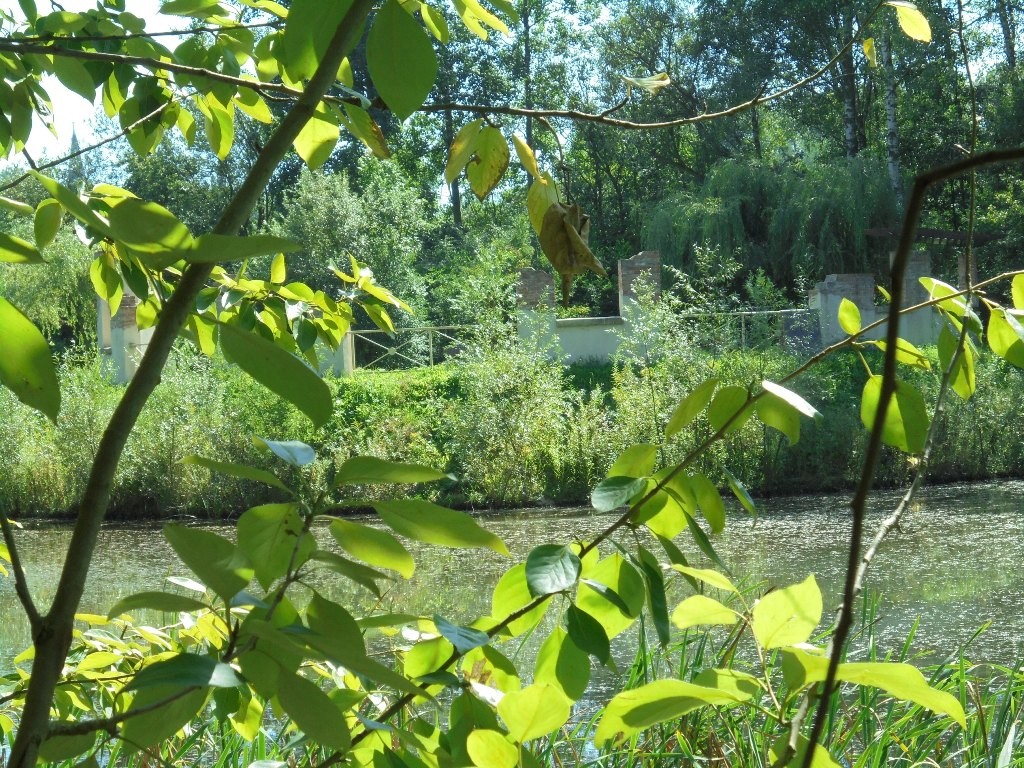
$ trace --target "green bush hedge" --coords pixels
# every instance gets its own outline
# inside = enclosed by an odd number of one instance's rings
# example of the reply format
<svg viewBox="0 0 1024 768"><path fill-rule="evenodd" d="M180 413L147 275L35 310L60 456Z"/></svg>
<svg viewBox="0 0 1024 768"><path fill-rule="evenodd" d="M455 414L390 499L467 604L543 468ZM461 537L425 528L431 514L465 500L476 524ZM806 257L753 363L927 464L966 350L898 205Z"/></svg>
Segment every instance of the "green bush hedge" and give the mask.
<svg viewBox="0 0 1024 768"><path fill-rule="evenodd" d="M710 376L744 385L781 377L800 363L798 358L782 351L713 353L683 348L647 364L623 360L614 365L568 368L513 340L499 340L453 364L407 371L361 372L351 379L330 379L336 410L328 425L315 431L299 413L236 369L182 351L176 356L128 444L120 466L112 507L114 517L196 516L222 518L274 497L274 491L180 462L190 453L280 470L256 447L251 438L299 439L314 445L319 453L317 479L350 455L363 454L445 468L459 479L446 487L421 487L413 491L456 505L506 507L540 504L583 505L620 450L639 442L657 442L673 408L697 383ZM851 488L860 466L866 435L859 418L859 397L868 373L855 354L834 355L792 385L819 409L825 418L804 424L797 444L754 419L704 457L699 469L723 483L726 467L756 493L773 494ZM121 391L106 380L98 364L67 361L61 365L63 406L56 426L19 404L6 388L0 392L0 437L6 450L6 470L0 474L0 501L19 516L72 515L102 429ZM969 403L953 397L939 416L941 430L933 459L933 482L1024 475L1024 373L984 355L979 364L979 391ZM666 462L678 457L710 431L700 419L664 447ZM908 480L911 466L893 450L885 454L879 475L881 484L897 485ZM903 373L934 397L937 376L914 370ZM382 491L371 487L354 490L362 498Z"/></svg>

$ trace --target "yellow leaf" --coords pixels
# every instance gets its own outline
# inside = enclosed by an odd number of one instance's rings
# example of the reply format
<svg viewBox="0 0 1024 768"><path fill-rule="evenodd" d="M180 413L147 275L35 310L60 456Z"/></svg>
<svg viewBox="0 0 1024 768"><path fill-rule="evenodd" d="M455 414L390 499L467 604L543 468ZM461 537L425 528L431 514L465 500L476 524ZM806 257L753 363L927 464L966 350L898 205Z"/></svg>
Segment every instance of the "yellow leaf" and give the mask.
<svg viewBox="0 0 1024 768"><path fill-rule="evenodd" d="M873 68L877 67L877 53L874 38L868 38L863 41L863 49L870 66Z"/></svg>
<svg viewBox="0 0 1024 768"><path fill-rule="evenodd" d="M535 179L540 179L541 177L536 157L532 149L522 137L517 134L513 136L513 142L520 161L526 171Z"/></svg>
<svg viewBox="0 0 1024 768"><path fill-rule="evenodd" d="M921 42L929 43L933 38L928 20L914 4L900 0L891 0L885 4L895 8L901 29L908 37Z"/></svg>
<svg viewBox="0 0 1024 768"><path fill-rule="evenodd" d="M499 183L508 166L510 158L509 147L501 131L496 128L488 126L483 128L477 136L475 158L466 166L466 175L474 194L482 201Z"/></svg>
<svg viewBox="0 0 1024 768"><path fill-rule="evenodd" d="M457 134L449 150L449 155L445 170L445 178L447 183L451 184L463 170L475 151L483 119L478 118L463 126Z"/></svg>
<svg viewBox="0 0 1024 768"><path fill-rule="evenodd" d="M529 218L534 230L539 236L542 230L544 218L549 208L559 202L557 185L549 173L545 173L532 183L527 194L527 206Z"/></svg>

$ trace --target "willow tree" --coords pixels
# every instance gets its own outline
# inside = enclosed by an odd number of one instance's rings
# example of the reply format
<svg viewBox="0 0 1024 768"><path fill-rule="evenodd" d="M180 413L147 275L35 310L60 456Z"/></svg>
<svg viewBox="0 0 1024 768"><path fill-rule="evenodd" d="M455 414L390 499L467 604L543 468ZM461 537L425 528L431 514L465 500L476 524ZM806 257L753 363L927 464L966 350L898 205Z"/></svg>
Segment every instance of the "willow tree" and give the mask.
<svg viewBox="0 0 1024 768"><path fill-rule="evenodd" d="M635 131L713 120L717 115L679 116L652 126L619 119L608 109L593 114L494 104L434 104L429 101L438 72L436 49L450 36L446 16L426 2L293 0L287 8L271 0L167 0L161 10L186 22L178 39L154 33L119 0L107 0L81 13L19 0L20 18L3 15L0 43L0 154L22 152L33 128L33 114L48 115L47 75L103 107L138 154L146 155L173 131L227 158L240 120L264 121L272 128L209 232L193 233L168 209L107 183L71 190L47 174L54 162L28 172L48 193L35 207L4 197L2 205L34 219L34 242L0 232L0 259L17 264L39 263L56 232L70 221L96 254L90 271L96 291L116 309L127 285L142 301L136 319L155 328L148 348L102 434L52 602L43 607L29 589L11 520L0 512L7 561L32 637L31 670L2 702L18 716L8 765L25 768L41 760L91 759L113 741L133 750L154 748L214 704L213 716L248 740L258 734L265 707L272 706L325 752L319 764L437 764L514 765L531 755L528 744L562 726L589 679L589 656L609 663L608 638L634 624L647 603L663 642L669 629L662 568L651 551L607 552L608 539L642 527L661 535L666 556L681 569L683 556L671 539L688 530L704 551L712 551L695 515L717 530L724 522L718 488L686 468L717 439L754 415L795 439L812 406L781 383L721 387L711 379L680 404L664 431L669 440L698 417L710 421L712 437L683 463L656 471L657 446L637 446L626 451L592 497L597 510L621 512L615 523L586 543L541 546L501 578L490 616L460 627L436 615L397 671L368 655L362 629L403 620L375 613L359 624L344 605L321 595L307 576L320 568L380 595L378 581L412 575L413 559L395 535L357 522L333 519L329 531L350 557L319 549L310 528L332 509L338 487L443 479L443 472L358 456L334 468L322 492L287 488L273 473L197 456L192 463L277 487L285 501L248 510L238 522L237 540L178 524L165 527L165 537L201 585L188 595L153 591L131 596L110 609L126 636L107 635L101 659L77 644L74 623L123 448L179 337L207 355L217 351L320 425L334 408L330 391L314 372L318 342L336 346L359 306L386 329L401 301L376 283L357 257L335 267L341 299L288 280L286 255L300 245L270 234L239 235L276 169L293 149L312 170L324 164L344 134L381 156L389 150L370 108L384 108L403 121L417 111L474 113L449 148L448 176L464 175L481 198L499 186L512 154L500 122L511 117L558 118ZM834 764L806 745L818 741L830 695L839 679L879 687L963 723L962 707L905 665L840 665L859 580L853 554L848 589L830 655L805 647L821 615L821 598L812 578L735 615L751 625L759 650L789 652L803 672L776 717L787 732L772 749L773 761ZM896 336L902 274L925 188L963 169L957 166L921 179L909 199L907 224L895 265L885 373L871 378L861 413L873 436L853 519L863 522L864 501L882 440L913 454L925 449L928 418L918 392L895 378L896 356L918 360ZM713 674L698 685L668 680L612 700L595 736L615 743L690 706L747 705L763 684L755 678ZM60 385L49 349L39 330L10 301L0 298L0 379L21 401L53 421L60 413ZM518 157L533 180L525 206L555 265L567 275L590 263L585 217L523 138L512 137ZM505 544L466 515L413 498L372 503L388 530L431 544L488 548L507 555ZM550 668L525 688L490 641L532 630L555 603L566 620L547 641ZM504 30L515 9L505 0L455 0L460 22L479 37ZM136 630L121 614L142 608L193 612L196 622L167 640ZM994 310L997 351L1020 364L1024 338L1016 314ZM449 686L457 692L443 739L415 710ZM962 333L949 367L959 393L973 387L973 359ZM259 441L283 461L302 468L313 462L313 449L298 443ZM942 288L933 302L958 329L970 327L962 300ZM823 69L796 84L718 113L732 114L783 95L821 75ZM234 263L270 256L266 279L236 272ZM844 307L845 346L862 345L859 317ZM666 79L655 74L629 80L632 89L658 91ZM803 717L820 692L821 705L809 731ZM672 614L677 627L690 622L692 603ZM908 2L892 2L899 14L924 19ZM366 71L353 72L356 46L365 51ZM332 689L329 695L303 672L308 668ZM688 576L732 586L704 571ZM973 158L966 166L1023 154ZM267 102L287 105L277 120Z"/></svg>

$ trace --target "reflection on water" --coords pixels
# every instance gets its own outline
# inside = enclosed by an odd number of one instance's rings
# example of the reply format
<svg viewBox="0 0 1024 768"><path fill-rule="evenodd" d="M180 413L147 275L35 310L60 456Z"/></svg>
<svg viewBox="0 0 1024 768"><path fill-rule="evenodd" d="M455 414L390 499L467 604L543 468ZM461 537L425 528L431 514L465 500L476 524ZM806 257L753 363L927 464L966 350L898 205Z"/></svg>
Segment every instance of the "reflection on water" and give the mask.
<svg viewBox="0 0 1024 768"><path fill-rule="evenodd" d="M870 573L867 586L882 595L880 632L884 643L894 648L921 616L915 647L950 653L970 638L982 623L994 623L970 648L975 660L1011 662L1024 656L1024 511L1024 481L977 485L945 486L925 490L918 505L884 545ZM754 527L744 513L733 511L726 531L714 543L736 576L782 585L815 573L826 594L826 607L837 604L849 527L848 496L830 495L765 500L759 503L761 518ZM383 605L464 622L488 612L491 588L510 561L493 553L421 547L417 557L417 571L412 581L396 583L386 596ZM167 589L166 576L185 574L156 526L105 529L81 610L103 614L121 597L142 590ZM515 558L522 558L535 545L590 537L614 518L579 510L509 512L488 518L484 524L504 538ZM34 595L43 607L51 600L70 533L66 528L48 527L21 531L19 543ZM27 646L29 637L9 578L0 580L0 656L8 660ZM895 504L896 494L879 494L873 504L871 517L874 524ZM369 593L351 592L354 614L374 605ZM685 538L680 540L685 552L694 549Z"/></svg>

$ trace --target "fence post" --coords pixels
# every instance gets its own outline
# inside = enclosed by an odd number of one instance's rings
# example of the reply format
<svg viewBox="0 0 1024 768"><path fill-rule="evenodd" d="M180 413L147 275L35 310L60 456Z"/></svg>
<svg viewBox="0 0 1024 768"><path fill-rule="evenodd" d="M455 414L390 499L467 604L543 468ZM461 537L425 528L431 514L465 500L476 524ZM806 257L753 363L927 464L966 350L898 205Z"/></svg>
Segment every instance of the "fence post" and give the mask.
<svg viewBox="0 0 1024 768"><path fill-rule="evenodd" d="M746 322L745 323L746 316L745 312L740 314L741 336L741 349L745 351L747 347L747 343Z"/></svg>

